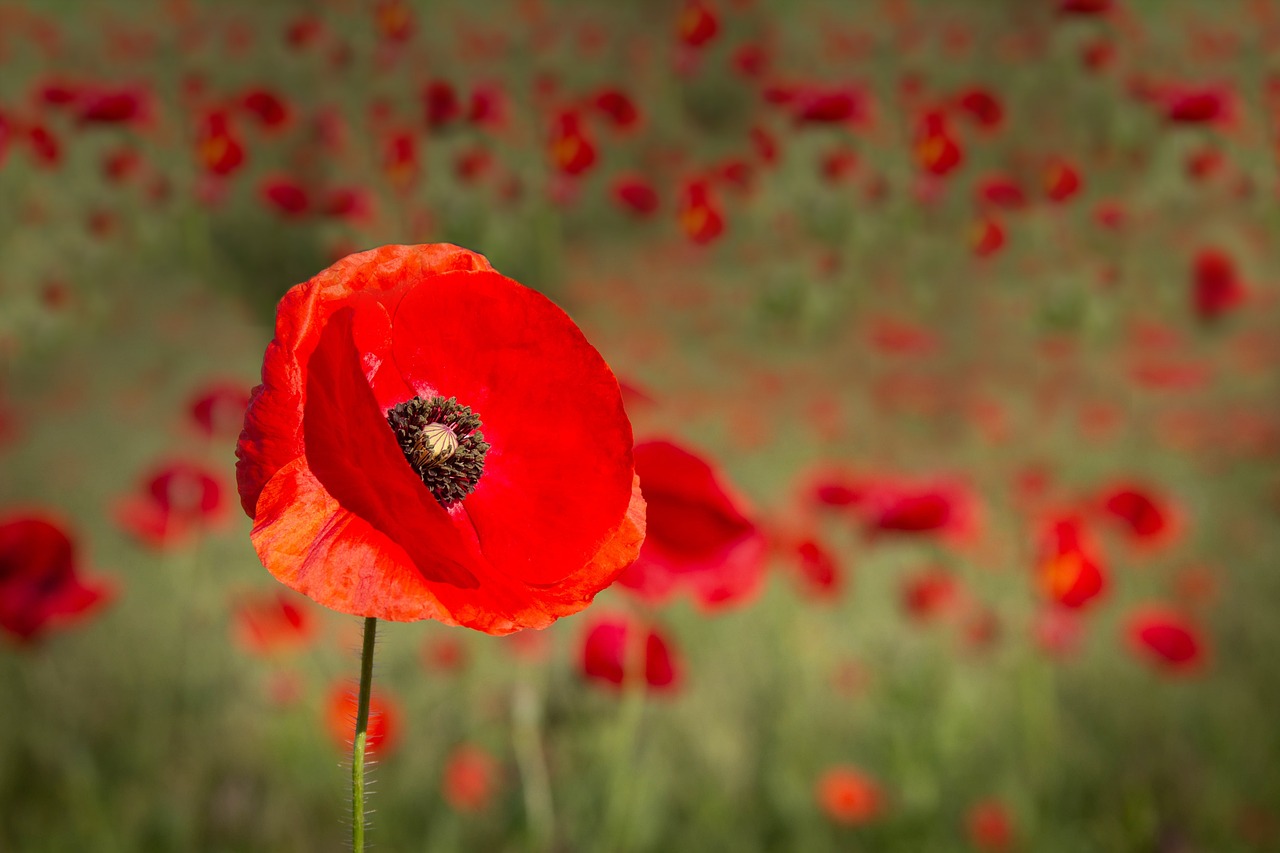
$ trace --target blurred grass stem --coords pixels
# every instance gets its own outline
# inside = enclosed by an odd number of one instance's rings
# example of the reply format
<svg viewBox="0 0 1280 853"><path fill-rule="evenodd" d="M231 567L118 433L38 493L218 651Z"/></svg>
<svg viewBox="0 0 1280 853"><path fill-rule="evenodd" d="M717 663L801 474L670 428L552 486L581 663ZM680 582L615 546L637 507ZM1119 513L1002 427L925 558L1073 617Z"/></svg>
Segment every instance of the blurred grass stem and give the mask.
<svg viewBox="0 0 1280 853"><path fill-rule="evenodd" d="M365 618L361 660L361 670L355 733L353 744L352 779L352 791L353 825L352 845L353 853L364 853L365 821L365 788L364 767L376 631L376 617Z"/></svg>

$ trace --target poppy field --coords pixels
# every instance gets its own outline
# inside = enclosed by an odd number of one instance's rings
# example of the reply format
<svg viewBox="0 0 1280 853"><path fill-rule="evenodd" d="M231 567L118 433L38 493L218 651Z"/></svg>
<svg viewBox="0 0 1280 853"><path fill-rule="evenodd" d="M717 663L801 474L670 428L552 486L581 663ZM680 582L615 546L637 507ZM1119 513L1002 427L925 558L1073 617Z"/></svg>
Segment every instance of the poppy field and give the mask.
<svg viewBox="0 0 1280 853"><path fill-rule="evenodd" d="M742 0L249 3L145 0L120 5L63 0L0 6L0 851L340 851L362 843L388 851L1280 851L1280 844L1280 131L1280 4L1266 0ZM353 816L351 787L368 784L363 818Z"/></svg>

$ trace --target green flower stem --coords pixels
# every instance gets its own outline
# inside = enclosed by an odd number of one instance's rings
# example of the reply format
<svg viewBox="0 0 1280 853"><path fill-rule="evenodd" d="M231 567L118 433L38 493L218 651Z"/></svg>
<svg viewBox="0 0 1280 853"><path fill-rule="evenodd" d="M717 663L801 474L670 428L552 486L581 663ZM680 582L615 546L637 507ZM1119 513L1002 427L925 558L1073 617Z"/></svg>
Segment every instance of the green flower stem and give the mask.
<svg viewBox="0 0 1280 853"><path fill-rule="evenodd" d="M365 618L361 662L361 671L355 734L353 745L352 778L352 809L353 825L352 845L353 853L363 853L365 832L365 788L364 767L376 631L376 617Z"/></svg>

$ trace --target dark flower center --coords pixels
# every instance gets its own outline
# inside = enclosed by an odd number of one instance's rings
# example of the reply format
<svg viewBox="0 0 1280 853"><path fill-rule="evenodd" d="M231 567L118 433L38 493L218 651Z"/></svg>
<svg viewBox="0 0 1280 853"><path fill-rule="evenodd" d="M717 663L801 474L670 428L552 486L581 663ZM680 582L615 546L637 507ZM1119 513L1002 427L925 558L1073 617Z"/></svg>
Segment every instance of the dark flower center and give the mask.
<svg viewBox="0 0 1280 853"><path fill-rule="evenodd" d="M456 398L431 397L426 399L415 397L388 410L387 419L408 462L440 504L446 508L464 499L474 491L483 473L485 457L490 447L480 430L481 420L469 407L459 404Z"/></svg>

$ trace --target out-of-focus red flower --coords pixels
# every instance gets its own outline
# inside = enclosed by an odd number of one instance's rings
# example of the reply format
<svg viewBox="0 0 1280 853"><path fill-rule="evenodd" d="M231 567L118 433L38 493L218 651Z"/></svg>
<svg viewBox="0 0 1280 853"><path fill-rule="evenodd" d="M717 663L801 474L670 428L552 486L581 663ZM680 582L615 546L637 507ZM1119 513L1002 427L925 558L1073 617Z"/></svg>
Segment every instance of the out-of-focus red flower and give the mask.
<svg viewBox="0 0 1280 853"><path fill-rule="evenodd" d="M201 120L197 133L197 154L201 165L209 174L220 176L230 175L242 165L245 159L245 150L234 131L229 115L224 111L213 111L206 114Z"/></svg>
<svg viewBox="0 0 1280 853"><path fill-rule="evenodd" d="M1108 13L1113 8L1113 0L1060 0L1058 7L1059 13L1075 15L1100 15Z"/></svg>
<svg viewBox="0 0 1280 853"><path fill-rule="evenodd" d="M872 484L865 498L855 510L866 530L873 535L889 534L910 535L939 535L955 539L964 539L976 532L977 497L963 483L950 481L914 481L892 478L882 478Z"/></svg>
<svg viewBox="0 0 1280 853"><path fill-rule="evenodd" d="M1239 306L1245 299L1246 291L1240 279L1234 260L1223 250L1211 247L1200 250L1193 259L1192 282L1192 305L1197 316L1203 321L1211 322L1217 320Z"/></svg>
<svg viewBox="0 0 1280 853"><path fill-rule="evenodd" d="M591 98L591 102L595 109L603 115L612 126L620 130L632 130L639 124L640 118L639 112L630 96L619 88L605 88Z"/></svg>
<svg viewBox="0 0 1280 853"><path fill-rule="evenodd" d="M999 222L990 217L984 216L974 223L970 240L973 252L979 257L988 257L997 253L1005 245L1005 233Z"/></svg>
<svg viewBox="0 0 1280 853"><path fill-rule="evenodd" d="M311 204L311 195L307 188L293 178L282 175L274 175L263 179L259 186L260 197L265 205L275 213L288 218L299 218L310 212Z"/></svg>
<svg viewBox="0 0 1280 853"><path fill-rule="evenodd" d="M102 173L108 182L121 185L138 172L142 164L141 157L133 149L125 147L112 150L102 157ZM3 161L3 141L0 139L0 161ZM4 132L0 130L0 137Z"/></svg>
<svg viewBox="0 0 1280 853"><path fill-rule="evenodd" d="M839 183L855 172L858 164L858 158L856 152L844 148L840 148L823 154L820 164L820 171L824 179L831 183Z"/></svg>
<svg viewBox="0 0 1280 853"><path fill-rule="evenodd" d="M803 591L814 598L821 599L829 599L837 597L843 592L846 581L845 572L835 554L825 545L813 537L806 537L788 543L788 549Z"/></svg>
<svg viewBox="0 0 1280 853"><path fill-rule="evenodd" d="M1080 191L1082 183L1079 172L1074 165L1067 161L1059 158L1050 162L1044 174L1044 191L1050 200L1056 202L1063 202L1071 198Z"/></svg>
<svg viewBox="0 0 1280 853"><path fill-rule="evenodd" d="M380 35L387 41L393 43L401 43L407 41L412 35L414 31L414 17L413 12L407 0L379 0L374 9L375 24Z"/></svg>
<svg viewBox="0 0 1280 853"><path fill-rule="evenodd" d="M612 187L612 196L624 210L646 217L656 212L661 202L657 192L649 181L637 175L623 175L616 179Z"/></svg>
<svg viewBox="0 0 1280 853"><path fill-rule="evenodd" d="M861 770L850 766L841 765L830 768L819 777L816 788L816 798L819 806L830 819L843 825L863 825L881 817L885 809L885 798L879 783Z"/></svg>
<svg viewBox="0 0 1280 853"><path fill-rule="evenodd" d="M774 135L761 126L757 125L751 128L749 135L752 148L760 160L766 164L773 164L778 159L778 143Z"/></svg>
<svg viewBox="0 0 1280 853"><path fill-rule="evenodd" d="M190 400L189 409L192 420L201 432L209 438L238 436L249 401L249 393L245 386L229 381L217 381L203 388Z"/></svg>
<svg viewBox="0 0 1280 853"><path fill-rule="evenodd" d="M280 129L289 123L290 113L288 106L277 94L268 89L259 87L247 90L240 97L240 105L261 127L272 130Z"/></svg>
<svg viewBox="0 0 1280 853"><path fill-rule="evenodd" d="M949 615L954 615L962 602L962 589L954 576L942 569L928 569L905 579L902 586L902 604L908 616L917 621L924 622L934 621Z"/></svg>
<svg viewBox="0 0 1280 853"><path fill-rule="evenodd" d="M496 791L499 767L496 760L485 750L475 745L464 744L454 748L446 759L442 782L442 794L446 802L456 811L463 813L473 813L483 811L489 806Z"/></svg>
<svg viewBox="0 0 1280 853"><path fill-rule="evenodd" d="M707 4L698 0L686 0L678 22L678 35L681 42L689 47L698 48L703 47L715 37L720 29L718 19Z"/></svg>
<svg viewBox="0 0 1280 853"><path fill-rule="evenodd" d="M405 192L415 183L419 175L419 163L417 139L414 134L406 130L390 132L383 141L382 168L390 185L399 192Z"/></svg>
<svg viewBox="0 0 1280 853"><path fill-rule="evenodd" d="M766 547L763 535L740 507L740 501L728 491L719 474L708 461L669 441L648 441L635 446L635 466L648 507L647 537L636 562L619 576L618 582L649 602L663 602L681 589L691 592L702 607L712 609L743 602L758 590L763 572Z"/></svg>
<svg viewBox="0 0 1280 853"><path fill-rule="evenodd" d="M1159 499L1151 490L1135 484L1118 484L1103 491L1098 503L1108 516L1119 522L1124 530L1135 540L1149 544L1166 543L1174 531L1174 520L1172 510L1168 503Z"/></svg>
<svg viewBox="0 0 1280 853"><path fill-rule="evenodd" d="M988 799L977 802L967 811L965 820L966 828L970 841L976 849L990 853L1001 853L1012 848L1015 836L1013 819L1008 809L999 799Z"/></svg>
<svg viewBox="0 0 1280 853"><path fill-rule="evenodd" d="M26 143L37 167L47 169L55 169L62 163L62 146L58 139L49 128L42 124L31 124L22 129L23 139Z"/></svg>
<svg viewBox="0 0 1280 853"><path fill-rule="evenodd" d="M141 122L147 118L150 108L148 93L145 89L134 87L111 88L101 87L86 87L80 91L75 107L76 117L81 124L128 124Z"/></svg>
<svg viewBox="0 0 1280 853"><path fill-rule="evenodd" d="M762 76L768 67L770 58L770 54L764 46L757 42L748 42L739 46L732 54L732 65L735 71L742 76L749 79L756 79Z"/></svg>
<svg viewBox="0 0 1280 853"><path fill-rule="evenodd" d="M867 92L853 87L829 88L815 86L802 88L796 92L790 104L794 120L799 124L827 124L856 123L866 120L869 114Z"/></svg>
<svg viewBox="0 0 1280 853"><path fill-rule="evenodd" d="M340 186L326 189L318 202L318 212L323 216L355 222L365 221L373 215L373 200L368 190L362 186Z"/></svg>
<svg viewBox="0 0 1280 853"><path fill-rule="evenodd" d="M1088 70L1095 72L1101 72L1112 64L1116 55L1116 48L1110 40L1104 38L1088 42L1081 47L1081 61Z"/></svg>
<svg viewBox="0 0 1280 853"><path fill-rule="evenodd" d="M324 710L325 726L335 744L341 749L350 751L354 738L358 707L358 695L350 686L339 684L330 689ZM370 697L365 746L366 753L385 756L395 744L400 728L400 709L386 695L375 692Z"/></svg>
<svg viewBox="0 0 1280 853"><path fill-rule="evenodd" d="M1130 647L1138 657L1171 674L1188 674L1200 669L1205 659L1204 642L1197 627L1180 612L1162 605L1146 605L1134 610L1126 620L1125 633Z"/></svg>
<svg viewBox="0 0 1280 853"><path fill-rule="evenodd" d="M499 635L546 624L583 608L635 558L644 536L644 507L633 468L630 427L613 373L568 317L546 298L496 273L482 256L451 245L387 246L346 258L285 294L278 307L275 337L264 358L262 385L255 389L237 449L241 505L255 522L251 537L263 564L282 582L332 610L396 621L434 619Z"/></svg>
<svg viewBox="0 0 1280 853"><path fill-rule="evenodd" d="M305 13L292 21L287 25L285 32L285 42L292 50L303 50L318 41L323 32L323 26L320 20L310 14Z"/></svg>
<svg viewBox="0 0 1280 853"><path fill-rule="evenodd" d="M1188 177L1195 181L1202 182L1207 181L1221 173L1226 162L1224 155L1218 148L1210 146L1191 152L1188 156L1186 162L1186 170Z"/></svg>
<svg viewBox="0 0 1280 853"><path fill-rule="evenodd" d="M619 687L638 675L637 667L643 664L643 676L648 687L660 690L672 690L679 686L680 668L670 644L656 629L618 614L603 614L594 617L585 629L582 642L581 663L583 675L592 680ZM643 641L636 639L637 635L643 635Z"/></svg>
<svg viewBox="0 0 1280 853"><path fill-rule="evenodd" d="M508 111L508 101L504 90L496 84L479 84L472 90L467 111L467 120L475 125L492 128L500 128L506 122Z"/></svg>
<svg viewBox="0 0 1280 853"><path fill-rule="evenodd" d="M238 643L252 654L263 656L296 650L309 644L314 634L314 620L305 602L292 593L278 590L242 598L233 604L233 619L234 635Z"/></svg>
<svg viewBox="0 0 1280 853"><path fill-rule="evenodd" d="M110 589L103 581L87 580L79 576L74 544L61 523L43 513L10 513L0 516L0 627L20 641L34 641L47 631L68 626L88 616L110 597Z"/></svg>
<svg viewBox="0 0 1280 853"><path fill-rule="evenodd" d="M1097 549L1079 516L1070 513L1049 519L1040 532L1037 547L1037 574L1042 589L1052 601L1069 608L1081 608L1103 593L1106 586L1106 578Z"/></svg>
<svg viewBox="0 0 1280 853"><path fill-rule="evenodd" d="M940 177L948 174L963 163L963 150L949 129L944 116L941 112L933 111L925 114L918 123L915 139L915 148L916 160L926 173Z"/></svg>
<svg viewBox="0 0 1280 853"><path fill-rule="evenodd" d="M139 491L122 499L115 509L115 518L122 528L149 547L166 548L181 545L198 530L217 524L226 518L228 508L223 485L217 473L197 462L179 461L163 466L143 479Z"/></svg>
<svg viewBox="0 0 1280 853"><path fill-rule="evenodd" d="M992 175L979 182L976 188L976 195L979 203L1007 209L1018 209L1024 207L1028 201L1021 186L1011 178L1003 175Z"/></svg>
<svg viewBox="0 0 1280 853"><path fill-rule="evenodd" d="M580 114L572 111L565 111L558 115L553 125L549 148L553 164L565 175L575 176L585 173L596 161L596 148L586 129Z"/></svg>
<svg viewBox="0 0 1280 853"><path fill-rule="evenodd" d="M446 636L432 636L427 639L422 648L422 661L428 669L441 672L455 672L464 669L469 658L466 646L460 641L455 632L451 632ZM511 636L522 636L519 634Z"/></svg>
<svg viewBox="0 0 1280 853"><path fill-rule="evenodd" d="M695 180L686 184L680 196L678 215L681 226L687 236L694 242L700 245L710 244L724 232L724 221L709 182L705 180Z"/></svg>
<svg viewBox="0 0 1280 853"><path fill-rule="evenodd" d="M1185 124L1205 124L1229 122L1233 116L1233 103L1231 93L1228 89L1218 86L1174 86L1164 90L1162 99L1165 115L1170 122Z"/></svg>
<svg viewBox="0 0 1280 853"><path fill-rule="evenodd" d="M432 80L423 88L422 99L425 120L428 127L434 129L443 127L461 117L462 106L454 86L446 80Z"/></svg>
<svg viewBox="0 0 1280 853"><path fill-rule="evenodd" d="M960 93L956 99L956 104L962 112L973 119L979 126L989 129L994 129L999 127L1003 121L1004 111L1000 101L989 90L982 88L973 88Z"/></svg>

